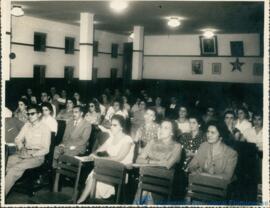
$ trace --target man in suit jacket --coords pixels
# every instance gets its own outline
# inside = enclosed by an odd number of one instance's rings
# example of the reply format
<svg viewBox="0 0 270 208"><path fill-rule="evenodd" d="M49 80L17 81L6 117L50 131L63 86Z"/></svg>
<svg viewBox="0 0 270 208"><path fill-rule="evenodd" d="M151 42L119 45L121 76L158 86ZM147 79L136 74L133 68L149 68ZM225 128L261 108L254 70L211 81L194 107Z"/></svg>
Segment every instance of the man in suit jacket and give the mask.
<svg viewBox="0 0 270 208"><path fill-rule="evenodd" d="M74 156L85 153L87 144L91 133L91 124L84 119L83 116L83 110L81 106L74 106L73 109L73 119L67 122L63 139L61 144L55 147L54 153L54 157L53 166L55 169L57 165L57 161L60 155L65 154L65 155Z"/></svg>

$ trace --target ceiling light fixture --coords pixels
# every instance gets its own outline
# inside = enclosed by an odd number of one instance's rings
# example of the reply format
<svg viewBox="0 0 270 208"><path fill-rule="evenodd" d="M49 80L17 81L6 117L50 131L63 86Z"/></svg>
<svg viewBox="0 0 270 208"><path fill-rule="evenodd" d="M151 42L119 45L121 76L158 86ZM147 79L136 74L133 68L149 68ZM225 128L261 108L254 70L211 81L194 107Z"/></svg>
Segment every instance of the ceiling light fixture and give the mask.
<svg viewBox="0 0 270 208"><path fill-rule="evenodd" d="M214 32L210 30L208 30L204 32L203 35L205 38L212 38L214 36Z"/></svg>
<svg viewBox="0 0 270 208"><path fill-rule="evenodd" d="M24 15L24 12L21 6L13 6L11 10L11 14L14 16L19 17Z"/></svg>
<svg viewBox="0 0 270 208"><path fill-rule="evenodd" d="M120 12L127 8L128 5L126 0L113 0L112 2L111 0L110 6L114 11L119 12Z"/></svg>
<svg viewBox="0 0 270 208"><path fill-rule="evenodd" d="M180 18L178 17L170 17L168 23L167 24L171 27L178 27L181 23L180 22Z"/></svg>

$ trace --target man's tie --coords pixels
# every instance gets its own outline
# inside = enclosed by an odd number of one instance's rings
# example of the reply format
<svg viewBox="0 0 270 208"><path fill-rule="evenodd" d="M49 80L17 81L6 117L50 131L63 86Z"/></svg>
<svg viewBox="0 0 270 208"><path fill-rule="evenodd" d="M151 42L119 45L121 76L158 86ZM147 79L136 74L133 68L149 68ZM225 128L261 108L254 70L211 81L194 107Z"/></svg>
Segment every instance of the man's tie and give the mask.
<svg viewBox="0 0 270 208"><path fill-rule="evenodd" d="M74 123L74 127L76 127L78 123L79 122L75 120Z"/></svg>

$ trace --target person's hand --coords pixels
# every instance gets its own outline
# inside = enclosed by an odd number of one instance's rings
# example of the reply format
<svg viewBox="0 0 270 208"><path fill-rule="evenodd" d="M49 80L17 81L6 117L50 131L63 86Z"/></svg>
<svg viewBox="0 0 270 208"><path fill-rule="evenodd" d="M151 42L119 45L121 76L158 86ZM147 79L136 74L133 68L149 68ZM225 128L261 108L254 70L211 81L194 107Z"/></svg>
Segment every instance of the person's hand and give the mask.
<svg viewBox="0 0 270 208"><path fill-rule="evenodd" d="M103 132L107 132L108 131L104 126L100 125L98 125L99 129Z"/></svg>
<svg viewBox="0 0 270 208"><path fill-rule="evenodd" d="M21 150L24 146L21 142L17 142L15 141L16 148L18 151L22 151Z"/></svg>
<svg viewBox="0 0 270 208"><path fill-rule="evenodd" d="M28 152L26 148L25 147L21 148L21 149L19 153L19 157L24 159L32 157Z"/></svg>

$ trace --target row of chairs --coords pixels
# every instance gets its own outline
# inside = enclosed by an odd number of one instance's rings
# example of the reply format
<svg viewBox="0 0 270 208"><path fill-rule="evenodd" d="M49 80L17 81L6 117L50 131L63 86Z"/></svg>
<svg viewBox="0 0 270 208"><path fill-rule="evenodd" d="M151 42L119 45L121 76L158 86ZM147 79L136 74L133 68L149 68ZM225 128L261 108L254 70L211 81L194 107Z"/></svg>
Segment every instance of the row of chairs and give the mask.
<svg viewBox="0 0 270 208"><path fill-rule="evenodd" d="M171 200L173 187L172 186L175 173L174 170L157 169L152 167L141 167L140 172L139 183L138 187L141 194L143 190L151 192L158 192L158 194L167 194L166 199ZM226 199L227 195L228 184L221 180L204 176L196 176L190 175L188 187L188 198L197 200L201 200L218 199L222 200ZM33 179L45 173L50 176L50 183L45 185L53 184L51 168L51 163L53 156L53 152L55 145L61 143L62 136L64 132L65 124L64 122L58 121L58 123L60 128L56 137L52 133L52 141L50 149L50 153L46 156L45 163L40 167L26 171L24 178L31 179L26 183L26 187L15 186L15 190L28 190L28 194L32 196L39 190L44 187L44 183L39 186L30 183L34 181ZM126 193L123 189L124 185L122 176L127 174L128 171L125 166L116 162L103 160L97 160L95 163L95 181L101 180L102 182L112 183L114 181L118 181L121 188L117 188L116 203L120 203L121 195ZM80 179L83 172L82 168L86 166L84 163L82 163L73 157L63 156L59 165L62 167L64 163L66 168L71 167L67 164L73 164L73 172L78 167L79 177ZM93 130L89 138L90 144L89 143L87 154L91 153L93 146L93 136L97 136L96 130ZM72 202L75 203L78 192L78 184L76 187L76 195ZM91 199L95 198L94 192L93 194L92 192ZM57 173L56 175L55 184L57 183ZM111 185L118 187L117 183ZM104 178L108 181L102 181ZM113 178L117 178L117 180L113 180ZM54 193L57 189L53 189ZM70 162L66 162L67 159ZM102 135L103 139L104 135ZM202 182L206 181L206 183Z"/></svg>
<svg viewBox="0 0 270 208"><path fill-rule="evenodd" d="M78 196L78 189L81 171L83 164L80 160L63 154L59 159L54 185L53 192L50 192L38 194L30 199L29 203L34 204L75 204ZM86 203L93 204L120 204L125 203L124 201L126 189L125 181L128 170L126 166L118 162L104 159L96 159L94 163L94 173L93 177L94 181L94 186L95 188L98 182L102 182L114 186L117 191L116 192L115 201L99 200L95 198L95 190L90 194L90 198ZM172 192L175 172L174 169L168 170L164 168L150 167L141 167L138 187L139 193L139 199L141 202L143 190L145 191L163 195L169 204L173 193ZM192 199L205 201L206 200L225 200L226 196L227 184L222 180L200 175L190 175L189 192L188 196ZM59 185L62 177L71 178L74 182L72 195L69 195L59 192Z"/></svg>

